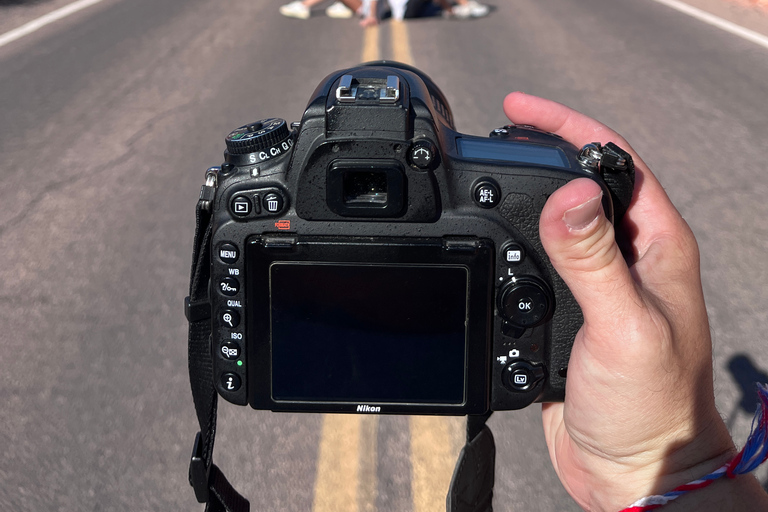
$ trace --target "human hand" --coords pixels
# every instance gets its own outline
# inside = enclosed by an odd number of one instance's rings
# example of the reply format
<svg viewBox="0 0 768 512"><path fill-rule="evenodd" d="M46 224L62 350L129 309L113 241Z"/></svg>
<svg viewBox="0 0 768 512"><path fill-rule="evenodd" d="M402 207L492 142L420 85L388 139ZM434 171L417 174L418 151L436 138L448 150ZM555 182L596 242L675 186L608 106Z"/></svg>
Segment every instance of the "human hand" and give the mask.
<svg viewBox="0 0 768 512"><path fill-rule="evenodd" d="M374 26L378 25L378 21L377 17L375 15L371 16L367 16L365 17L359 22L361 27L365 27Z"/></svg>
<svg viewBox="0 0 768 512"><path fill-rule="evenodd" d="M558 134L578 147L591 142L614 142L632 154L636 167L635 194L621 227L629 243L624 256L614 240L614 228L602 212L600 187L590 179L576 179L552 194L540 216L541 241L554 266L569 287L584 313L584 323L575 340L569 364L565 403L544 405L542 414L545 435L553 465L566 490L585 510L614 511L622 509L644 495L663 493L706 474L723 465L735 454L733 443L714 403L710 330L701 285L698 248L692 232L651 172L623 138L606 126L560 104L520 93L511 93L504 101L504 111L513 123L531 125Z"/></svg>

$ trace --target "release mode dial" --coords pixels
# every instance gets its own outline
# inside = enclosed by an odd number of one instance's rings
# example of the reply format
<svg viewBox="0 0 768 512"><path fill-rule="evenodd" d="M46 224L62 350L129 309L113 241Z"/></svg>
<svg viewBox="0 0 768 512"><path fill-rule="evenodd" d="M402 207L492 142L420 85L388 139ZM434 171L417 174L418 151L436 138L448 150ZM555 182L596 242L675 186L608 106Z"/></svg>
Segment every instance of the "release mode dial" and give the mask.
<svg viewBox="0 0 768 512"><path fill-rule="evenodd" d="M233 155L241 155L255 153L278 146L283 142L290 138L290 132L285 120L278 118L269 118L245 125L231 132L226 138L226 144L228 152Z"/></svg>

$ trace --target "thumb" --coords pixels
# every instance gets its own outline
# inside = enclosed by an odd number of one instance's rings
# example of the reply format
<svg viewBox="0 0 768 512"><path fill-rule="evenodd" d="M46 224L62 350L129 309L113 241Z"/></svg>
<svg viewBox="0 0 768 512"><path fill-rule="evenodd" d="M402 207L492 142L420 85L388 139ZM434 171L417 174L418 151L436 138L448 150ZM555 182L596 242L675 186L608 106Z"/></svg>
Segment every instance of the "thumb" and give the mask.
<svg viewBox="0 0 768 512"><path fill-rule="evenodd" d="M591 179L579 178L558 189L548 200L540 217L540 235L542 243L554 267L572 292L584 315L585 326L597 328L604 332L611 332L615 329L613 325L617 314L625 315L640 307L642 302L630 272L615 239L613 226L604 215L602 204L603 194L601 187Z"/></svg>

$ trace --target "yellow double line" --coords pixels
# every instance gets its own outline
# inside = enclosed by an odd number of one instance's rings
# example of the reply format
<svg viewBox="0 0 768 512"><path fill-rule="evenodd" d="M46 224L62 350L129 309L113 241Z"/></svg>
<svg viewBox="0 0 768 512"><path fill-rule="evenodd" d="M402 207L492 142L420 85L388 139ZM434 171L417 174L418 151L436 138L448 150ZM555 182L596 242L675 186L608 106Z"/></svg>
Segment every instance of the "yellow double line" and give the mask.
<svg viewBox="0 0 768 512"><path fill-rule="evenodd" d="M411 51L406 23L402 21L392 20L385 25L390 29L390 35L392 46L392 59L406 64L413 65L413 59ZM380 42L380 26L373 26L365 28L362 57L362 62L367 62L381 59Z"/></svg>
<svg viewBox="0 0 768 512"><path fill-rule="evenodd" d="M378 490L377 472L379 416L324 414L318 457L313 506L313 512L377 512L376 501ZM464 427L464 418L453 417L413 416L409 418L411 491L414 512L444 512L448 487L459 452L463 445ZM403 468L390 468L401 472Z"/></svg>
<svg viewBox="0 0 768 512"><path fill-rule="evenodd" d="M378 492L377 478L379 417L374 415L330 415L324 415L318 456L313 506L313 512L377 512L376 499ZM414 416L409 418L411 493L414 512L444 512L447 491L458 454L464 443L465 418L447 417ZM406 25L403 21L392 20L383 27L389 28L392 47L392 59L406 64L414 65ZM362 63L381 59L380 43L381 35L379 26L365 28Z"/></svg>

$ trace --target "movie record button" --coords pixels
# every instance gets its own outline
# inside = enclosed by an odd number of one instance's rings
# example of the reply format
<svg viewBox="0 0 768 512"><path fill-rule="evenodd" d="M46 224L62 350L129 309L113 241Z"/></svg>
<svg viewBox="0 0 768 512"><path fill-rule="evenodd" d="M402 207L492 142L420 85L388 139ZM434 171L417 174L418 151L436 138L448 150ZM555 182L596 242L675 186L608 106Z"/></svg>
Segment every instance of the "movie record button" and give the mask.
<svg viewBox="0 0 768 512"><path fill-rule="evenodd" d="M275 193L269 193L262 199L263 206L266 211L270 213L278 213L282 210L284 205L284 201L283 197L279 194Z"/></svg>
<svg viewBox="0 0 768 512"><path fill-rule="evenodd" d="M539 365L532 365L523 361L518 361L509 365L503 370L502 379L504 385L508 390L518 392L524 392L530 390L540 381L544 378L545 374L544 368Z"/></svg>
<svg viewBox="0 0 768 512"><path fill-rule="evenodd" d="M219 383L222 390L229 392L235 392L239 390L241 386L241 380L239 376L233 373L223 373L220 379Z"/></svg>

